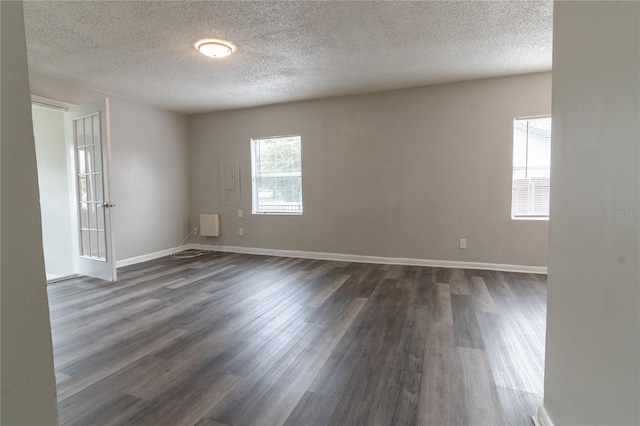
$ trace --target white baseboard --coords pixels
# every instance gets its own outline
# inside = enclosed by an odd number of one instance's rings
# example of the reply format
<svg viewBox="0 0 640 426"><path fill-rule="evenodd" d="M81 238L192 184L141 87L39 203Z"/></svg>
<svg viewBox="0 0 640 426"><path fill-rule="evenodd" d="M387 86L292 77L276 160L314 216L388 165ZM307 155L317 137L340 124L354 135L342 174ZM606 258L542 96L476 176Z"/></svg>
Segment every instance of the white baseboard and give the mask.
<svg viewBox="0 0 640 426"><path fill-rule="evenodd" d="M185 250L191 248L184 244L183 246L167 249L147 254L125 259L120 260L116 261L116 267L118 268L131 265L136 264L166 256L167 256L179 251Z"/></svg>
<svg viewBox="0 0 640 426"><path fill-rule="evenodd" d="M116 265L118 268L160 258L182 250L190 249L209 250L223 252L298 258L364 263L435 267L485 270L526 273L547 274L547 267L473 262L452 261L406 258L397 258L333 253L302 251L258 248L212 245L196 244L188 244L182 246L117 261Z"/></svg>
<svg viewBox="0 0 640 426"><path fill-rule="evenodd" d="M538 417L537 415L539 421L542 426L554 426L554 425L550 417L543 404L541 404L539 408L538 415Z"/></svg>
<svg viewBox="0 0 640 426"><path fill-rule="evenodd" d="M72 278L78 277L80 275L73 273L75 274L65 275L55 276L46 280L46 283L49 284L56 283L62 281L68 280Z"/></svg>
<svg viewBox="0 0 640 426"><path fill-rule="evenodd" d="M396 258L358 255L334 253L271 249L227 246L195 244L187 244L184 248L236 253L300 258L322 260L326 260L350 262L383 264L436 267L466 269L490 270L495 271L527 273L543 274L547 274L547 267L535 266L501 264L473 262L451 261L405 258Z"/></svg>

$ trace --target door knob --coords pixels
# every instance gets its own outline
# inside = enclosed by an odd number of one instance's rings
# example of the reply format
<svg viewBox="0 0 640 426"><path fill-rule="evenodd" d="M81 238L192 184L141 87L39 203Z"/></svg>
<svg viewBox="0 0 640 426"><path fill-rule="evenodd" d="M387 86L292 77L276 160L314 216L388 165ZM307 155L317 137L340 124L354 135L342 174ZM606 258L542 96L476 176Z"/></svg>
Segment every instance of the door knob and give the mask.
<svg viewBox="0 0 640 426"><path fill-rule="evenodd" d="M117 206L116 205L112 203L107 202L103 202L101 206L101 207L105 208L109 208Z"/></svg>

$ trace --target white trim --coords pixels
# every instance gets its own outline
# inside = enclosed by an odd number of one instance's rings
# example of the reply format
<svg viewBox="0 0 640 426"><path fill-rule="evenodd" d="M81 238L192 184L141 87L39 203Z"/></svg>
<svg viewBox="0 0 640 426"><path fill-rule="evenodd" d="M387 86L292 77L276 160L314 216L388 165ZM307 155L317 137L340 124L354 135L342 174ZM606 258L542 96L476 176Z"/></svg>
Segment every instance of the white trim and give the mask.
<svg viewBox="0 0 640 426"><path fill-rule="evenodd" d="M528 120L537 119L548 118L552 118L552 114L542 114L544 115L539 115L525 116L515 117L514 120Z"/></svg>
<svg viewBox="0 0 640 426"><path fill-rule="evenodd" d="M74 274L65 275L56 277L51 279L47 279L46 282L48 284L56 283L62 281L68 280L79 276L79 275L74 273Z"/></svg>
<svg viewBox="0 0 640 426"><path fill-rule="evenodd" d="M132 265L163 257L168 256L176 252L184 250L191 248L187 245L182 245L184 246L175 247L147 254L125 259L119 260L116 261L116 267L119 268L126 266Z"/></svg>
<svg viewBox="0 0 640 426"><path fill-rule="evenodd" d="M300 211L283 212L279 211L257 211L256 209L259 207L258 196L259 189L256 182L259 177L256 170L256 155L257 147L260 141L289 138L298 138L300 146L300 161L301 165L300 172L301 186L303 182L302 165L302 134L291 134L293 135L251 138L250 139L251 169L251 189L250 189L252 196L252 215L274 215L299 216L303 215L304 205L304 196L302 193L299 205L301 209ZM297 177L297 173L291 176L293 177Z"/></svg>
<svg viewBox="0 0 640 426"><path fill-rule="evenodd" d="M287 250L229 246L198 244L187 244L180 246L126 259L118 260L115 265L119 268L167 256L173 253L189 249L205 250L234 253L284 257L289 257L309 259L382 264L435 267L465 269L489 270L496 271L541 274L547 274L547 267L473 262L451 261L408 258L396 258L333 253Z"/></svg>
<svg viewBox="0 0 640 426"><path fill-rule="evenodd" d="M541 404L539 408L538 415L538 420L542 426L554 426L554 424L551 419L543 404Z"/></svg>
<svg viewBox="0 0 640 426"><path fill-rule="evenodd" d="M224 252L298 258L366 263L436 267L466 269L490 270L497 271L542 274L547 274L547 267L488 263L453 261L420 259L410 258L396 258L345 254L272 249L228 246L196 244L189 244L183 248Z"/></svg>
<svg viewBox="0 0 640 426"><path fill-rule="evenodd" d="M299 216L303 215L303 211L295 212L291 212L271 211L262 211L260 212L252 212L253 215L258 215L258 216L262 215L271 216Z"/></svg>
<svg viewBox="0 0 640 426"><path fill-rule="evenodd" d="M64 111L68 111L68 109L77 105L57 100L36 95L31 95L31 100L32 104L35 104L47 107Z"/></svg>

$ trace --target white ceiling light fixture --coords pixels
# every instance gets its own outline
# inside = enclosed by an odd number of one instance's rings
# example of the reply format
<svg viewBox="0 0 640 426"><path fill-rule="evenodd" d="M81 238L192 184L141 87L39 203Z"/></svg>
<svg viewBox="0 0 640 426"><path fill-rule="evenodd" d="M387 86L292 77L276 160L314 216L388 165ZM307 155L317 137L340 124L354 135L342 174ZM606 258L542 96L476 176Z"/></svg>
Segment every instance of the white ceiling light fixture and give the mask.
<svg viewBox="0 0 640 426"><path fill-rule="evenodd" d="M209 57L218 59L223 58L230 55L235 50L234 46L227 42L221 40L211 39L205 39L199 41L194 44L195 48L201 53Z"/></svg>

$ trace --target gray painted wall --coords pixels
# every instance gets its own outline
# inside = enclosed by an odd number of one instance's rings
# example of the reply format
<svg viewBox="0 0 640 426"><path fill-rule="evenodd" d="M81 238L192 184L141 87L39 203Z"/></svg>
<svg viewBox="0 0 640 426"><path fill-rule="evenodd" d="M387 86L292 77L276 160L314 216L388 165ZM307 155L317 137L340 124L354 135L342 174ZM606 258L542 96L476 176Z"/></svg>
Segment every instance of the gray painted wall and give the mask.
<svg viewBox="0 0 640 426"><path fill-rule="evenodd" d="M640 289L640 220L638 216L640 187L640 125L640 2L569 2L557 1L554 12L554 34L552 182L548 286L548 311L544 406L555 424L597 425L640 424Z"/></svg>
<svg viewBox="0 0 640 426"><path fill-rule="evenodd" d="M46 290L35 153L31 113L22 3L2 1L0 5L1 86L1 253L0 292L1 308L0 319L2 340L1 353L1 409L0 423L4 425L57 425L57 414L51 334Z"/></svg>
<svg viewBox="0 0 640 426"><path fill-rule="evenodd" d="M35 107L32 113L37 163L40 204L42 220L42 230L46 272L48 280L74 274L74 255L72 239L75 235L72 229L72 223L73 205L70 194L72 189L70 183L67 146L65 136L64 119L64 112L40 107Z"/></svg>
<svg viewBox="0 0 640 426"><path fill-rule="evenodd" d="M114 211L114 233L117 259L125 259L174 247L188 234L189 189L188 184L188 121L186 116L117 98L110 97L111 103L112 156L111 171L112 199L117 205Z"/></svg>
<svg viewBox="0 0 640 426"><path fill-rule="evenodd" d="M222 234L221 238L191 239L195 242L226 245L392 257L546 266L548 224L544 221L514 221L510 219L513 117L542 115L551 113L551 74L544 73L430 86L358 96L350 96L190 116L190 155L191 225L197 227L199 213L221 213ZM303 189L304 214L300 216L251 215L250 138L290 134L302 135ZM241 203L223 206L220 199L219 180L219 159L238 158L241 170ZM459 249L459 238L468 239L468 249ZM244 218L237 218L237 208L243 208ZM238 227L244 227L244 237L238 237Z"/></svg>
<svg viewBox="0 0 640 426"><path fill-rule="evenodd" d="M30 76L32 94L76 104L84 103L106 96L110 98L111 130L111 161L110 165L112 199L116 206L112 212L113 216L116 259L121 260L175 247L188 233L189 188L188 183L188 119L185 115L160 109L82 87L67 81L52 78L33 73Z"/></svg>

